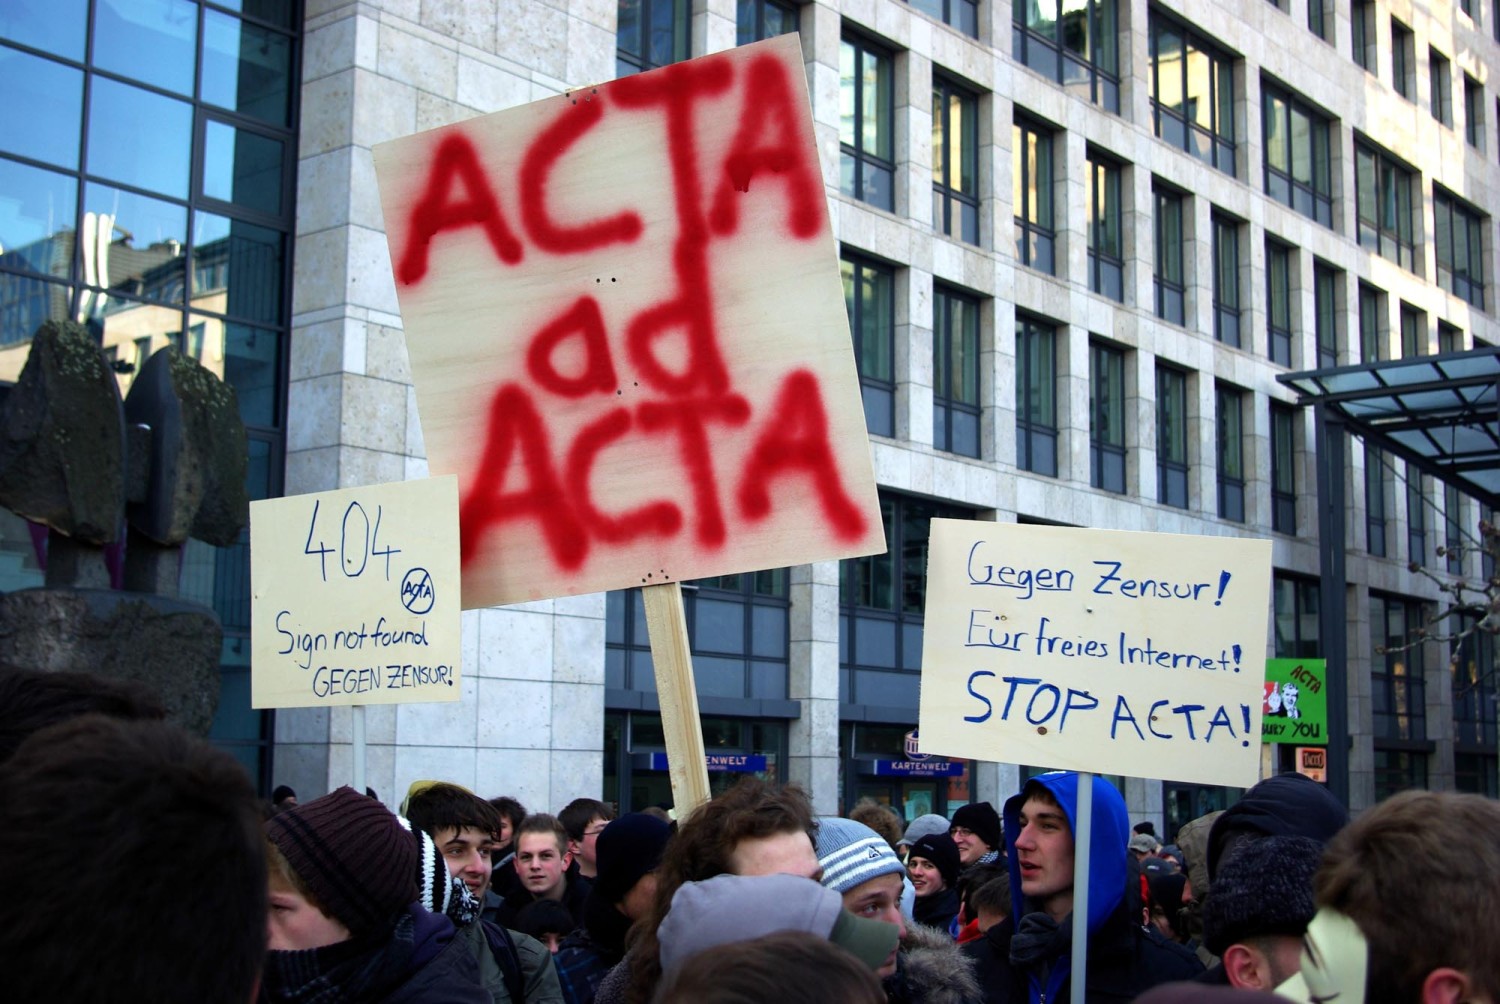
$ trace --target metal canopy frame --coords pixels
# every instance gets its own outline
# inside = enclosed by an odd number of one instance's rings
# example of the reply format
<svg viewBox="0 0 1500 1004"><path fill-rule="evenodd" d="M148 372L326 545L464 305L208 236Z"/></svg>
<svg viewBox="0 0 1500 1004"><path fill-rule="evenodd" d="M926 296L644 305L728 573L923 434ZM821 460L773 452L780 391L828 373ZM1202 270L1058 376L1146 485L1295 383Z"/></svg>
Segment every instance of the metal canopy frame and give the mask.
<svg viewBox="0 0 1500 1004"><path fill-rule="evenodd" d="M1345 541L1346 431L1407 461L1421 471L1459 489L1492 510L1500 506L1500 349L1486 347L1462 352L1277 375L1278 382L1300 393L1299 405L1312 407L1316 418L1317 501L1320 550L1320 639L1328 667L1328 771L1330 792L1349 805L1349 756Z"/></svg>
<svg viewBox="0 0 1500 1004"><path fill-rule="evenodd" d="M1321 406L1337 414L1351 433L1493 508L1500 508L1500 348L1481 348L1476 350L1278 375L1279 382L1299 392L1301 405Z"/></svg>

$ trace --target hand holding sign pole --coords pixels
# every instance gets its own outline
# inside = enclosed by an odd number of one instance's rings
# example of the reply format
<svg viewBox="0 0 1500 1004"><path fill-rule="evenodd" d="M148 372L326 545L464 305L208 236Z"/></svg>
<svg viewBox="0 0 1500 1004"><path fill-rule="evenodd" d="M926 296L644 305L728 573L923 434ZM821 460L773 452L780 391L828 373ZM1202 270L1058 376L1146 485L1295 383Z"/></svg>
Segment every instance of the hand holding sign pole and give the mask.
<svg viewBox="0 0 1500 1004"><path fill-rule="evenodd" d="M374 155L429 467L459 477L464 602L476 607L639 586L645 588L663 711L674 765L702 764L701 739L681 615L661 610L680 581L880 552L884 542L842 289L811 118L799 39L793 34L616 80L375 147ZM674 795L684 812L706 793L706 776L688 784L674 767Z"/></svg>

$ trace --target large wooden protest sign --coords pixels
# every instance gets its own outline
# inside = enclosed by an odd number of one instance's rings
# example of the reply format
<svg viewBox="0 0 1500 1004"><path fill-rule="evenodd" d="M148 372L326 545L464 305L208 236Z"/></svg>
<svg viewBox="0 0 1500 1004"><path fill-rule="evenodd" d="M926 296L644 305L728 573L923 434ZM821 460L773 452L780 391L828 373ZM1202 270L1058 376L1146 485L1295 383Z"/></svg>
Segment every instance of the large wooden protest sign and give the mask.
<svg viewBox="0 0 1500 1004"><path fill-rule="evenodd" d="M1258 778L1271 553L1269 541L936 519L931 525L920 703L920 737L922 752L1074 770L1247 787Z"/></svg>
<svg viewBox="0 0 1500 1004"><path fill-rule="evenodd" d="M460 700L460 624L461 588L458 564L457 482L447 476L251 502L252 708L305 707L451 701Z"/></svg>
<svg viewBox="0 0 1500 1004"><path fill-rule="evenodd" d="M376 147L375 162L430 470L459 477L464 603L481 606L708 576L879 552L884 543L841 284L812 127L798 38L787 36L564 94Z"/></svg>

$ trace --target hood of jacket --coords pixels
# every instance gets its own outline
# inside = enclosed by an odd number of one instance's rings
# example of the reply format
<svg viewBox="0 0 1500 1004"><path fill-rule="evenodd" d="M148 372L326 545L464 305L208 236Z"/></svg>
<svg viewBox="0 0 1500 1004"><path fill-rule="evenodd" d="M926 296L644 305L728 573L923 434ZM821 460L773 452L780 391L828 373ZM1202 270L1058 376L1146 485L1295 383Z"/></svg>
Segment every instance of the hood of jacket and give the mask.
<svg viewBox="0 0 1500 1004"><path fill-rule="evenodd" d="M1125 894L1127 873L1127 849L1130 832L1127 811L1122 796L1108 780L1094 774L1092 789L1092 811L1088 897L1088 931L1097 931L1121 903ZM1013 916L1016 920L1037 909L1027 905L1021 887L1020 862L1015 850L1015 842L1020 832L1019 814L1027 799L1027 791L1033 784L1045 787L1064 810L1072 834L1077 834L1078 774L1071 772L1050 772L1031 778L1021 792L1006 801L1002 815L1008 870L1010 875Z"/></svg>
<svg viewBox="0 0 1500 1004"><path fill-rule="evenodd" d="M974 961L962 952L947 932L919 925L908 925L907 932L900 945L897 972L883 981L888 1000L895 1004L969 1004L982 998L981 991L973 971Z"/></svg>

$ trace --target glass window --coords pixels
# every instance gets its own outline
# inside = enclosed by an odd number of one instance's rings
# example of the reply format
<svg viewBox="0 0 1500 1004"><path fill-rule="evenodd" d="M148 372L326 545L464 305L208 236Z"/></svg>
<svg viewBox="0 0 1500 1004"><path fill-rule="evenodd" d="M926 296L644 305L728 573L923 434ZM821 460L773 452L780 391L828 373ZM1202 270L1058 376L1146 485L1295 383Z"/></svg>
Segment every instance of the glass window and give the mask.
<svg viewBox="0 0 1500 1004"><path fill-rule="evenodd" d="M622 77L687 59L689 55L690 6L687 0L617 0L617 44L616 77Z"/></svg>
<svg viewBox="0 0 1500 1004"><path fill-rule="evenodd" d="M1152 61L1152 105L1156 135L1231 176L1235 175L1235 149L1233 60L1213 43L1155 12L1151 13L1150 50Z"/></svg>
<svg viewBox="0 0 1500 1004"><path fill-rule="evenodd" d="M1325 0L1308 0L1307 15L1307 28L1317 37L1325 41L1331 41L1328 30L1328 20L1325 9Z"/></svg>
<svg viewBox="0 0 1500 1004"><path fill-rule="evenodd" d="M1321 262L1314 262L1314 275L1315 337L1318 355L1317 368L1328 368L1338 365L1339 331L1338 291L1340 284L1339 271Z"/></svg>
<svg viewBox="0 0 1500 1004"><path fill-rule="evenodd" d="M97 75L92 81L88 128L88 171L110 180L185 200L187 196L191 162L188 156L162 156L162 149L191 150L193 112L190 104ZM150 123L152 143L140 143L141 123Z"/></svg>
<svg viewBox="0 0 1500 1004"><path fill-rule="evenodd" d="M1157 408L1158 500L1164 504L1184 509L1188 508L1188 446L1187 373L1174 367L1159 365L1156 372Z"/></svg>
<svg viewBox="0 0 1500 1004"><path fill-rule="evenodd" d="M1351 0L1351 27L1352 57L1357 64L1369 73L1376 73L1378 65L1377 38L1375 23L1376 8L1373 0Z"/></svg>
<svg viewBox="0 0 1500 1004"><path fill-rule="evenodd" d="M1300 99L1263 81L1263 118L1265 161L1264 189L1268 195L1327 226L1332 228L1332 175L1330 149L1332 123Z"/></svg>
<svg viewBox="0 0 1500 1004"><path fill-rule="evenodd" d="M1443 353L1455 352L1464 350L1464 340L1462 330L1452 324L1439 320L1438 325L1438 352Z"/></svg>
<svg viewBox="0 0 1500 1004"><path fill-rule="evenodd" d="M933 223L939 232L971 244L979 243L977 99L972 93L941 77L934 77L932 96L933 131L932 135Z"/></svg>
<svg viewBox="0 0 1500 1004"><path fill-rule="evenodd" d="M1245 472L1243 433L1243 405L1244 391L1221 383L1216 385L1217 465L1219 505L1218 515L1222 518L1243 523L1245 519Z"/></svg>
<svg viewBox="0 0 1500 1004"><path fill-rule="evenodd" d="M888 548L885 553L840 561L840 701L901 707L909 701L908 714L915 713L921 657L922 618L925 602L927 551L930 523L934 517L973 518L972 510L882 492L880 502Z"/></svg>
<svg viewBox="0 0 1500 1004"><path fill-rule="evenodd" d="M1473 78L1465 74L1464 83L1465 135L1469 145L1482 152L1485 148L1485 106L1483 86Z"/></svg>
<svg viewBox="0 0 1500 1004"><path fill-rule="evenodd" d="M912 7L929 15L973 38L978 38L978 0L908 0Z"/></svg>
<svg viewBox="0 0 1500 1004"><path fill-rule="evenodd" d="M1429 49L1429 67L1430 107L1433 117L1443 124L1451 127L1453 123L1452 112L1451 69L1449 60L1433 49Z"/></svg>
<svg viewBox="0 0 1500 1004"><path fill-rule="evenodd" d="M1069 91L1116 114L1120 111L1120 76L1118 46L1117 0L1029 0L1013 4L1012 56L1018 61L1049 79L1061 84Z"/></svg>
<svg viewBox="0 0 1500 1004"><path fill-rule="evenodd" d="M1015 326L1016 344L1016 401L1017 465L1020 469L1053 477L1057 475L1057 444L1058 428L1056 348L1057 330L1053 325L1018 315Z"/></svg>
<svg viewBox="0 0 1500 1004"><path fill-rule="evenodd" d="M1419 310L1403 302L1399 309L1401 350L1399 358L1411 358L1426 354L1426 337L1425 315Z"/></svg>
<svg viewBox="0 0 1500 1004"><path fill-rule="evenodd" d="M1370 363L1388 359L1389 355L1385 337L1385 294L1361 282L1359 289L1358 318L1360 333L1360 363Z"/></svg>
<svg viewBox="0 0 1500 1004"><path fill-rule="evenodd" d="M893 60L891 55L857 36L845 35L842 40L840 54L840 98L841 190L844 194L889 211L894 211L893 94L892 90Z"/></svg>
<svg viewBox="0 0 1500 1004"><path fill-rule="evenodd" d="M7 0L0 8L0 37L76 61L84 60L88 9L87 0Z"/></svg>
<svg viewBox="0 0 1500 1004"><path fill-rule="evenodd" d="M280 216L283 211L283 162L287 149L283 140L213 120L207 120L205 130L201 191L205 197L242 206L274 216Z"/></svg>
<svg viewBox="0 0 1500 1004"><path fill-rule="evenodd" d="M1267 269L1267 312L1269 356L1272 361L1287 367L1292 366L1292 314L1291 310L1293 261L1291 247L1268 240L1266 249Z"/></svg>
<svg viewBox="0 0 1500 1004"><path fill-rule="evenodd" d="M1091 482L1094 487L1121 494L1126 491L1125 384L1124 368L1125 354L1123 350L1096 341L1090 343L1090 414Z"/></svg>
<svg viewBox="0 0 1500 1004"><path fill-rule="evenodd" d="M1155 295L1157 316L1180 325L1185 321L1185 279L1183 257L1183 218L1184 198L1175 192L1159 189L1155 193L1156 215L1156 244Z"/></svg>
<svg viewBox="0 0 1500 1004"><path fill-rule="evenodd" d="M198 5L190 0L95 0L92 62L98 67L190 98L193 93L195 57L197 49Z"/></svg>
<svg viewBox="0 0 1500 1004"><path fill-rule="evenodd" d="M1319 583L1315 580L1298 577L1276 570L1273 574L1273 599L1275 627L1274 658L1318 658L1322 656L1319 619L1320 599Z"/></svg>
<svg viewBox="0 0 1500 1004"><path fill-rule="evenodd" d="M1408 542L1408 560L1412 565L1423 566L1427 565L1428 551L1427 537L1428 517L1427 507L1428 485L1424 477L1414 465L1407 464L1405 470Z"/></svg>
<svg viewBox="0 0 1500 1004"><path fill-rule="evenodd" d="M1356 194L1359 244L1410 270L1415 270L1415 243L1412 205L1414 174L1388 155L1362 143L1356 143Z"/></svg>
<svg viewBox="0 0 1500 1004"><path fill-rule="evenodd" d="M74 247L77 182L71 177L0 158L0 191L5 194L0 206L0 268L68 279ZM23 329L4 326L0 344L7 344L16 339L28 340L35 328L34 324ZM5 372L0 378L13 380L19 373L18 365L13 372Z"/></svg>
<svg viewBox="0 0 1500 1004"><path fill-rule="evenodd" d="M894 403L895 391L894 368L894 273L887 267L856 256L846 255L841 259L842 280L858 371L860 375L867 427L872 434L890 436L894 435Z"/></svg>
<svg viewBox="0 0 1500 1004"><path fill-rule="evenodd" d="M220 11L204 9L205 56L201 74L202 101L278 126L290 125L291 91L291 40L289 36L246 22Z"/></svg>
<svg viewBox="0 0 1500 1004"><path fill-rule="evenodd" d="M1376 740L1421 741L1427 738L1425 726L1425 644L1412 644L1419 629L1425 627L1424 609L1419 602L1372 592L1370 596L1370 621L1372 660L1372 686L1373 721Z"/></svg>
<svg viewBox="0 0 1500 1004"><path fill-rule="evenodd" d="M1225 344L1240 348L1240 310L1239 224L1226 218L1215 215L1212 220L1214 280L1213 290L1216 339Z"/></svg>
<svg viewBox="0 0 1500 1004"><path fill-rule="evenodd" d="M1393 18L1391 22L1392 50L1392 84L1397 93L1406 98L1414 101L1416 97L1415 80L1415 59L1414 32Z"/></svg>
<svg viewBox="0 0 1500 1004"><path fill-rule="evenodd" d="M1455 747L1471 759L1488 758L1493 769L1497 742L1497 668L1497 648L1494 636L1476 628L1472 618L1461 619L1456 629L1468 632L1454 648L1451 659L1453 720ZM1458 781L1459 790L1485 791L1479 787L1465 787L1461 777ZM1487 776L1493 786L1494 772L1491 768ZM1474 785L1479 779L1470 777L1469 784ZM1460 768L1455 754L1455 771Z"/></svg>
<svg viewBox="0 0 1500 1004"><path fill-rule="evenodd" d="M1434 188L1433 195L1435 226L1434 233L1438 286L1481 309L1485 307L1485 289L1483 263L1483 237L1486 221L1482 215L1442 190Z"/></svg>
<svg viewBox="0 0 1500 1004"><path fill-rule="evenodd" d="M798 13L795 5L774 0L736 0L737 45L743 45L777 36L798 30Z"/></svg>
<svg viewBox="0 0 1500 1004"><path fill-rule="evenodd" d="M1272 530L1287 534L1296 534L1296 493L1295 412L1291 407L1272 402L1271 407L1271 466Z"/></svg>
<svg viewBox="0 0 1500 1004"><path fill-rule="evenodd" d="M1088 161L1090 182L1088 232L1089 237L1090 289L1118 301L1123 301L1123 253L1121 223L1121 191L1122 169L1117 165L1091 154Z"/></svg>
<svg viewBox="0 0 1500 1004"><path fill-rule="evenodd" d="M1013 125L1013 172L1017 259L1023 264L1048 274L1055 274L1055 226L1053 204L1053 134L1018 119Z"/></svg>
<svg viewBox="0 0 1500 1004"><path fill-rule="evenodd" d="M0 46L0 79L6 80L6 99L0 102L0 150L69 169L78 169L79 140L82 109L83 75L81 71L54 61Z"/></svg>
<svg viewBox="0 0 1500 1004"><path fill-rule="evenodd" d="M977 458L980 454L980 426L979 303L974 298L939 285L934 291L934 445L937 449Z"/></svg>
<svg viewBox="0 0 1500 1004"><path fill-rule="evenodd" d="M1385 557L1387 552L1386 541L1386 478L1384 457L1379 449L1367 444L1365 450L1366 550L1374 557Z"/></svg>

